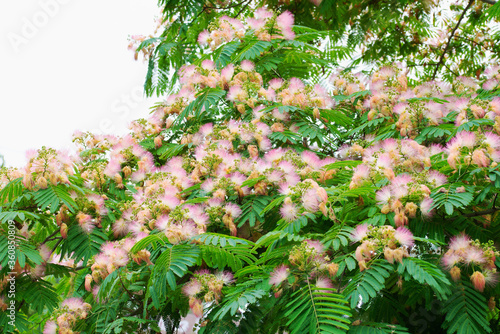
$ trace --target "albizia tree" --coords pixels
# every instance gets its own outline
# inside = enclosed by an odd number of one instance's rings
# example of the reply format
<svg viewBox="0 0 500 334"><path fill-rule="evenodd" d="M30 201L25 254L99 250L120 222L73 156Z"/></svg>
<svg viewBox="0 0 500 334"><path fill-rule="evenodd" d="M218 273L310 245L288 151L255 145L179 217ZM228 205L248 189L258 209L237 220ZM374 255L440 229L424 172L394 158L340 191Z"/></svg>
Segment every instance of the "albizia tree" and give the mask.
<svg viewBox="0 0 500 334"><path fill-rule="evenodd" d="M406 63L389 63L367 73L335 70L328 27L297 25L290 2L265 6L248 1L237 4L205 3L200 15L195 1L176 17L170 14L181 9L170 1L159 21L160 37L133 37L131 48L144 54L151 64L145 87L166 90L165 75L171 69L172 93L155 105L150 117L132 122L128 136L75 133L76 154L68 154L44 147L29 153L25 169L2 168L0 174L1 264L0 327L25 333L132 333L175 332L188 311L199 317L199 333L498 333L500 329L498 299L500 292L498 281L500 225L498 192L500 188L500 66L493 65L471 78L446 72L444 37L434 79L428 70L410 78ZM324 2L316 1L295 8L304 25L322 15ZM209 18L202 26L183 29L178 20ZM472 1L459 8L460 21L471 7ZM182 55L169 54L183 42ZM494 63L494 53L483 59Z"/></svg>

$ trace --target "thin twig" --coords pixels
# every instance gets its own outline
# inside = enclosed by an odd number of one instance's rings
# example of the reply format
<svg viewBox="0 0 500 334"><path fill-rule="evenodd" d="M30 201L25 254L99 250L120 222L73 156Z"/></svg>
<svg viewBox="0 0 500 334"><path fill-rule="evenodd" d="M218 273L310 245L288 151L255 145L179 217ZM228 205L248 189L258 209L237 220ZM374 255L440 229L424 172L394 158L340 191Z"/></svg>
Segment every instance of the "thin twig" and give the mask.
<svg viewBox="0 0 500 334"><path fill-rule="evenodd" d="M453 29L450 35L447 43L444 50L439 59L433 74L432 79L433 80L434 80L440 67L443 63L444 59L444 57L450 46L450 45L455 33L459 26L467 11L472 5L474 1L475 0L470 0L467 6L466 7L463 11L456 25Z"/></svg>
<svg viewBox="0 0 500 334"><path fill-rule="evenodd" d="M472 213L464 214L465 217L471 217L482 216L484 215L493 213L499 210L500 210L500 208L493 208L482 211L474 212Z"/></svg>
<svg viewBox="0 0 500 334"><path fill-rule="evenodd" d="M481 1L488 4L493 5L494 5L498 2L491 0L479 0Z"/></svg>
<svg viewBox="0 0 500 334"><path fill-rule="evenodd" d="M54 253L54 252L61 242L62 242L63 238L61 237L59 237L59 239L55 246L54 247L51 252L51 254Z"/></svg>
<svg viewBox="0 0 500 334"><path fill-rule="evenodd" d="M250 4L250 0L248 0L248 1L237 14L233 16L233 18L237 18L248 6Z"/></svg>
<svg viewBox="0 0 500 334"><path fill-rule="evenodd" d="M53 233L48 236L47 237L42 243L43 244L44 244L49 241L49 239L56 235L60 230L61 229L56 229Z"/></svg>

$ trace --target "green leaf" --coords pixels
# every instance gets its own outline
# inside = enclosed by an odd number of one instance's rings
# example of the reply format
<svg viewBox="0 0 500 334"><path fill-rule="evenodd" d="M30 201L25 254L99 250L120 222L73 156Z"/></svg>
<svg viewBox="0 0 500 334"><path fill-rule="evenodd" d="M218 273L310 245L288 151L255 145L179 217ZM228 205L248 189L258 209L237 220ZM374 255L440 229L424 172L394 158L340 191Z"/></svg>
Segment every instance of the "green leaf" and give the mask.
<svg viewBox="0 0 500 334"><path fill-rule="evenodd" d="M241 61L246 59L251 60L261 56L261 53L265 52L269 48L273 45L270 42L257 40L252 40L239 52L235 55L233 55L233 62Z"/></svg>
<svg viewBox="0 0 500 334"><path fill-rule="evenodd" d="M22 178L18 178L11 181L0 190L0 203L10 202L21 195L24 191L25 189L22 183Z"/></svg>
<svg viewBox="0 0 500 334"><path fill-rule="evenodd" d="M442 327L447 328L448 333L466 334L471 333L477 334L490 333L492 332L487 319L487 312L488 308L486 298L480 293L473 289L470 283L462 281L460 284L456 285L453 293L446 301L442 311L446 314L446 317Z"/></svg>
<svg viewBox="0 0 500 334"><path fill-rule="evenodd" d="M34 193L34 197L36 204L43 210L50 208L51 213L55 213L59 208L61 204L65 204L72 213L76 212L78 208L76 203L69 194L68 190L66 185L60 184L56 186L50 185L45 189L41 189Z"/></svg>
<svg viewBox="0 0 500 334"><path fill-rule="evenodd" d="M158 278L159 281L166 280L169 286L173 290L175 290L177 284L174 276L181 277L188 271L189 267L197 263L200 253L199 247L187 245L174 245L170 248L166 248L155 262L152 276ZM160 295L165 296L166 290L162 289L160 291Z"/></svg>
<svg viewBox="0 0 500 334"><path fill-rule="evenodd" d="M130 253L134 254L150 245L150 243L155 250L158 246L159 243L162 247L167 245L165 236L157 234L151 234L140 240L131 248Z"/></svg>
<svg viewBox="0 0 500 334"><path fill-rule="evenodd" d="M204 237L202 236L199 240L205 244L200 246L202 253L202 257L209 267L213 267L222 270L227 266L231 268L233 272L241 269L246 264L252 264L257 260L253 254L256 251L252 250L253 244L250 243L243 239L237 238L230 238L212 233Z"/></svg>
<svg viewBox="0 0 500 334"><path fill-rule="evenodd" d="M347 305L348 303L344 296L336 293L336 289L320 288L313 286L307 280L307 285L301 288L291 295L291 300L286 306L284 316L288 319L287 324L291 334L296 333L318 333L346 333L349 328L351 314L350 309Z"/></svg>
<svg viewBox="0 0 500 334"><path fill-rule="evenodd" d="M250 226L253 227L257 221L262 221L264 220L263 216L263 212L266 207L270 201L272 197L266 196L249 195L245 197L246 201L241 207L242 213L237 219L238 227L241 227L244 223L248 221Z"/></svg>
<svg viewBox="0 0 500 334"><path fill-rule="evenodd" d="M375 260L371 263L369 268L361 272L359 272L354 276L345 289L344 293L350 301L350 305L352 309L356 308L360 302L364 304L368 303L370 299L376 297L379 291L381 291L385 286L385 281L393 270L393 266L385 260Z"/></svg>
<svg viewBox="0 0 500 334"><path fill-rule="evenodd" d="M75 259L75 262L83 261L83 265L86 265L87 261L93 256L100 253L102 245L108 240L107 235L102 232L100 228L94 228L90 233L86 233L79 225L71 225L68 229L67 240L64 241L62 245L61 255L71 254L71 258Z"/></svg>
<svg viewBox="0 0 500 334"><path fill-rule="evenodd" d="M450 286L452 285L440 268L434 264L418 258L410 257L408 258L404 258L398 267L398 272L401 274L405 273L408 276L420 283L429 285L436 293L440 300L445 300L450 293Z"/></svg>
<svg viewBox="0 0 500 334"><path fill-rule="evenodd" d="M227 92L224 90L216 88L206 88L199 93L194 101L191 102L179 115L174 122L173 127L179 127L180 123L186 118L191 115L196 118L200 117L203 111L206 113L210 113L211 107L216 105L219 99L226 95Z"/></svg>

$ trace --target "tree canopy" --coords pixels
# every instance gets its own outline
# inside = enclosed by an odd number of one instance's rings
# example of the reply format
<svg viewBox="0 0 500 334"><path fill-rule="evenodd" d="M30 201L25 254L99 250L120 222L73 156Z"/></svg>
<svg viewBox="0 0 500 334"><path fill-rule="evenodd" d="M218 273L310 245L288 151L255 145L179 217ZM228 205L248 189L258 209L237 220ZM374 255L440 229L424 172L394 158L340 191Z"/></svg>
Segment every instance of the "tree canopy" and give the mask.
<svg viewBox="0 0 500 334"><path fill-rule="evenodd" d="M23 168L0 168L0 278L0 327L22 333L176 333L188 312L199 318L196 329L201 333L496 333L500 331L498 278L500 227L500 168L500 70L497 41L500 6L492 1L459 1L445 5L428 1L217 1L159 1L161 12L154 35L131 35L130 49L149 63L144 92L160 98L145 118L132 121L129 135L121 136L77 132L74 136L75 154L44 147L27 153L28 164Z"/></svg>

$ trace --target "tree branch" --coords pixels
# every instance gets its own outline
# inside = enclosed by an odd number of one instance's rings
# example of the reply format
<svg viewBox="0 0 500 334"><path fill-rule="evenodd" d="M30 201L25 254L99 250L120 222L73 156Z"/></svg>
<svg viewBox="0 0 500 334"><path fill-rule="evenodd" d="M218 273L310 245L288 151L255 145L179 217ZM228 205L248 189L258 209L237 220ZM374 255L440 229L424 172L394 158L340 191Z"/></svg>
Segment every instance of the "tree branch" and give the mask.
<svg viewBox="0 0 500 334"><path fill-rule="evenodd" d="M496 202L498 195L498 193L496 193L494 199L493 198L492 208L481 211L471 213L467 214L464 214L465 217L471 217L480 216L496 212L496 211L500 210L500 208L497 208L496 206Z"/></svg>
<svg viewBox="0 0 500 334"><path fill-rule="evenodd" d="M249 1L245 3L245 4L238 13L233 16L233 18L236 18L249 6L250 2L251 1L247 0ZM242 1L240 4L244 3L246 1Z"/></svg>
<svg viewBox="0 0 500 334"><path fill-rule="evenodd" d="M42 243L43 244L45 244L47 242L60 231L60 229L56 229L53 233L48 236ZM56 239L51 239L54 240Z"/></svg>
<svg viewBox="0 0 500 334"><path fill-rule="evenodd" d="M473 217L480 216L493 213L499 210L500 210L500 208L492 208L490 209L486 209L488 210L481 211L465 214L462 216L467 217Z"/></svg>
<svg viewBox="0 0 500 334"><path fill-rule="evenodd" d="M450 46L450 45L455 33L459 26L467 11L472 5L474 1L475 0L469 0L469 2L465 9L463 11L456 25L453 29L450 35L447 43L444 50L439 59L433 74L432 79L433 80L434 80L440 67L443 63L444 59L444 57Z"/></svg>
<svg viewBox="0 0 500 334"><path fill-rule="evenodd" d="M498 2L491 0L479 0L481 1L488 4L493 5L494 5Z"/></svg>

